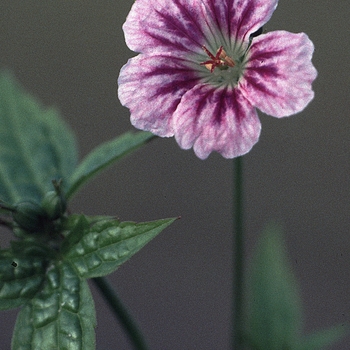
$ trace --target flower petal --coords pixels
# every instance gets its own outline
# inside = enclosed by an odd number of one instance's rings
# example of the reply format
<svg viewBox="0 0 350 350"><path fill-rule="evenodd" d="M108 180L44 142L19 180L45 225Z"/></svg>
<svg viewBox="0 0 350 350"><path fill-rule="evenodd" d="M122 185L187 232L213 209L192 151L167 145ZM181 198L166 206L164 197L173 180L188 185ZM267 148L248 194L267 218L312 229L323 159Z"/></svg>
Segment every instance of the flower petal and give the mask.
<svg viewBox="0 0 350 350"><path fill-rule="evenodd" d="M169 1L161 0L136 0L123 26L127 46L133 51L145 53L150 52L177 52L178 56L180 51L188 54L189 50L201 51L201 47L205 42L205 37L202 28L200 24L204 22L199 10L200 4L200 0L173 0Z"/></svg>
<svg viewBox="0 0 350 350"><path fill-rule="evenodd" d="M249 35L257 30L269 20L277 5L278 0L175 0L168 1L164 0L136 0L131 9L123 28L127 45L131 50L142 53L157 52L172 52L179 56L190 52L201 53L201 46L206 45L216 50L220 45L231 46L230 38L241 42L249 40Z"/></svg>
<svg viewBox="0 0 350 350"><path fill-rule="evenodd" d="M181 101L176 110L172 121L176 139L182 149L188 149L193 147L196 154L199 158L203 159L207 158L212 151L216 151L222 154L226 158L233 158L247 153L258 140L260 133L261 125L254 107L242 96L238 90L229 88L222 89L214 88L211 85L199 84L182 96Z"/></svg>
<svg viewBox="0 0 350 350"><path fill-rule="evenodd" d="M232 38L241 42L249 40L249 35L255 32L269 20L277 6L278 0L206 0L202 0L203 6L205 7L208 19L207 20L208 26L211 27L215 26L219 30L223 36L223 38ZM228 45L224 40L222 43Z"/></svg>
<svg viewBox="0 0 350 350"><path fill-rule="evenodd" d="M311 85L313 81L317 76L317 72L311 61L314 47L307 35L303 33L295 34L284 31L275 31L270 33L261 35L253 39L253 43L250 49L250 56L242 79L239 85L245 97L255 106L263 112L276 117L282 117L297 113L303 110L309 102L313 99L314 95Z"/></svg>
<svg viewBox="0 0 350 350"><path fill-rule="evenodd" d="M136 57L130 59L127 64L122 67L118 80L118 96L122 105L128 107L131 113L131 123L137 128L144 130L150 131L160 136L173 136L173 131L171 125L170 120L183 94L197 84L199 79L194 68L190 62L164 54L162 55L147 55L141 54Z"/></svg>

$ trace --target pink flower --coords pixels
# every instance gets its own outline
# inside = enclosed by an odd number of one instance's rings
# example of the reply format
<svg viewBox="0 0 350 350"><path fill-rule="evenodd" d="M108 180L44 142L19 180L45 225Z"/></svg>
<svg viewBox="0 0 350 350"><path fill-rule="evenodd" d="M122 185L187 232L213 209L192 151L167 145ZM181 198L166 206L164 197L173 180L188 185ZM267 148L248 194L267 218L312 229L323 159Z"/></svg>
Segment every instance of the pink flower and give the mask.
<svg viewBox="0 0 350 350"><path fill-rule="evenodd" d="M123 27L128 48L141 54L130 59L120 72L118 94L121 103L130 109L132 124L137 128L150 131L155 134L164 137L174 136L181 148L188 149L192 147L199 158L204 159L213 151L220 152L226 159L246 154L258 140L261 128L256 109L278 118L301 112L314 96L311 85L317 74L311 60L314 46L305 33L296 34L284 31L277 31L256 36L257 32L270 18L277 5L278 0L136 0Z"/></svg>

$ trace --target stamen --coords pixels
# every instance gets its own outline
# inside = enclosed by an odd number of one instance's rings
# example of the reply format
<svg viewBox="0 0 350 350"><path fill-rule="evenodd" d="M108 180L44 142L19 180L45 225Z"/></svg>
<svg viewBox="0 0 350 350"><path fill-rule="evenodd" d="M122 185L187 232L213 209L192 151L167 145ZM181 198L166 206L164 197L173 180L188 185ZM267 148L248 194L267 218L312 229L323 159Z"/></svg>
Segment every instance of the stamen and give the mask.
<svg viewBox="0 0 350 350"><path fill-rule="evenodd" d="M235 63L231 57L229 57L221 45L217 51L215 57L203 44L202 48L211 59L207 61L200 63L200 65L203 65L212 73L216 67L217 67L222 70L228 69L228 67L232 67L236 64Z"/></svg>
<svg viewBox="0 0 350 350"><path fill-rule="evenodd" d="M224 49L223 48L221 52L219 57L225 61L226 62L224 62L227 66L234 67L235 64L232 58L227 55ZM222 46L220 47L222 48Z"/></svg>

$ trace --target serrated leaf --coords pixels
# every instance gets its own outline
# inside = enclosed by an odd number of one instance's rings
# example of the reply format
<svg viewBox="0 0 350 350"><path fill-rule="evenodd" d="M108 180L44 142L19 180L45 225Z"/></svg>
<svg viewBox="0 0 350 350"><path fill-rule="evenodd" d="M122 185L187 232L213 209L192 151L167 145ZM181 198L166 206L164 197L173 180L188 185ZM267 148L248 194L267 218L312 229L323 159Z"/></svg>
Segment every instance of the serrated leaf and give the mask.
<svg viewBox="0 0 350 350"><path fill-rule="evenodd" d="M0 309L4 310L18 307L22 305L32 298L41 286L45 278L46 266L45 258L33 256L27 256L8 250L2 250L0 253Z"/></svg>
<svg viewBox="0 0 350 350"><path fill-rule="evenodd" d="M86 281L79 278L76 274L74 270L68 263L52 265L49 269L44 287L34 298L27 303L19 313L16 323L12 341L12 349L17 350L56 349L91 350L95 349L95 341L94 328L96 325L96 320L93 300L88 286Z"/></svg>
<svg viewBox="0 0 350 350"><path fill-rule="evenodd" d="M296 282L287 261L281 236L281 231L276 227L270 226L263 234L260 240L251 266L248 290L250 294L248 300L248 309L247 340L254 349L265 350L295 349L300 336L301 326L301 302L298 293Z"/></svg>
<svg viewBox="0 0 350 350"><path fill-rule="evenodd" d="M342 326L344 325L339 325L326 330L323 330L307 336L303 338L302 342L298 349L303 350L320 350L324 349L339 340L346 335L349 331L348 327Z"/></svg>
<svg viewBox="0 0 350 350"><path fill-rule="evenodd" d="M0 79L0 199L12 204L25 199L40 201L42 197L47 191L53 190L51 180L63 178L63 184L64 190L69 185L67 181L70 177L76 165L76 147L74 137L70 130L59 117L58 112L52 109L46 109L39 105L33 97L23 91L8 73L1 73Z"/></svg>
<svg viewBox="0 0 350 350"><path fill-rule="evenodd" d="M103 276L111 273L138 251L175 220L177 218L172 218L149 222L141 223L125 222L121 222L114 220L103 220L99 221L92 226L89 233L84 235L78 243L72 246L70 250L65 257L75 268L78 273L81 277L90 278Z"/></svg>
<svg viewBox="0 0 350 350"><path fill-rule="evenodd" d="M83 215L72 215L68 217L64 225L64 234L65 238L63 242L61 247L61 251L63 255L70 250L70 248L80 241L84 235L90 233L90 225L88 219Z"/></svg>
<svg viewBox="0 0 350 350"><path fill-rule="evenodd" d="M105 143L99 146L86 156L86 158L80 163L72 176L71 185L66 196L69 198L85 183L99 172L128 154L140 147L152 138L155 137L152 133L146 132L141 132L135 133L127 132L113 140Z"/></svg>

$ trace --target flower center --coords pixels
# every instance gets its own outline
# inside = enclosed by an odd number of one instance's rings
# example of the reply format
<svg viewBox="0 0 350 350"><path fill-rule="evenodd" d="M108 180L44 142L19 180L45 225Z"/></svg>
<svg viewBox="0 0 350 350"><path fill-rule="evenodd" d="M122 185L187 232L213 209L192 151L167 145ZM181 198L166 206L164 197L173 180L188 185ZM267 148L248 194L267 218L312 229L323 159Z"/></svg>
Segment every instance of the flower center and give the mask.
<svg viewBox="0 0 350 350"><path fill-rule="evenodd" d="M200 64L200 65L204 65L212 74L216 67L220 69L221 70L225 70L229 68L227 67L234 67L235 63L231 57L229 57L221 45L219 49L218 49L215 56L203 45L202 47L203 49L210 58L211 59L201 63Z"/></svg>
<svg viewBox="0 0 350 350"><path fill-rule="evenodd" d="M206 48L203 44L202 48L209 58L207 61L201 62L203 58L197 57L200 66L206 68L199 71L202 82L217 86L218 87L225 87L230 86L233 88L236 86L243 75L248 58L248 47L238 43L230 48L230 51L226 51L221 45L217 50L215 55Z"/></svg>

